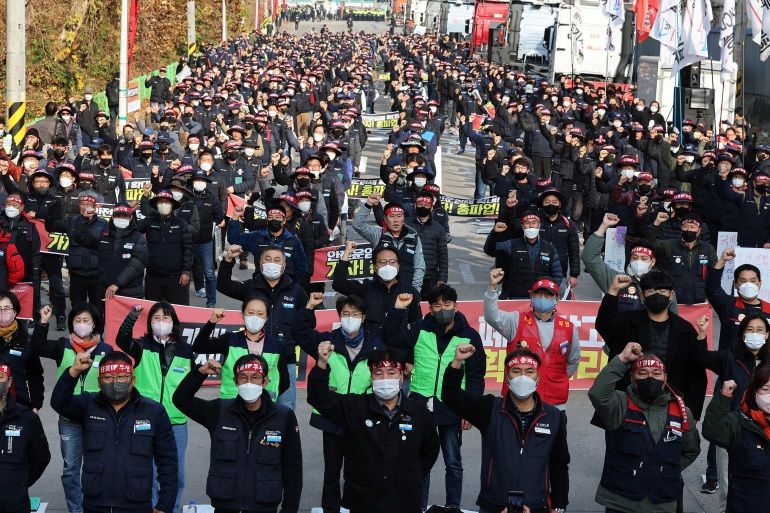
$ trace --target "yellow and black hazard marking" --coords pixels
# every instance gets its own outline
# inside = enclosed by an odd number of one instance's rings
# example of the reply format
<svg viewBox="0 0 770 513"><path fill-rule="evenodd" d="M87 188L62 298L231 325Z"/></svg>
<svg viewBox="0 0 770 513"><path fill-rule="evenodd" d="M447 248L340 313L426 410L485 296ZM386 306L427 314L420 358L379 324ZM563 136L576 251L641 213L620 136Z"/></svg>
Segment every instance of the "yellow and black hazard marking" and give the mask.
<svg viewBox="0 0 770 513"><path fill-rule="evenodd" d="M197 43L193 42L192 43L188 43L187 53L188 57L194 55L197 51Z"/></svg>
<svg viewBox="0 0 770 513"><path fill-rule="evenodd" d="M9 134L11 134L16 145L20 147L25 134L24 123L26 108L26 102L12 102L8 104L8 115L6 128Z"/></svg>

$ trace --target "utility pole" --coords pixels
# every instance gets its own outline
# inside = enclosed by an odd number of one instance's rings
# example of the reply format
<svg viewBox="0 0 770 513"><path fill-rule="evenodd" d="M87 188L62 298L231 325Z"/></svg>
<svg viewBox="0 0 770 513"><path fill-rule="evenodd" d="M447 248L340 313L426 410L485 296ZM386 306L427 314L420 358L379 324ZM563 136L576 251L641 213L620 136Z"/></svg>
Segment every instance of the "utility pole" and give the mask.
<svg viewBox="0 0 770 513"><path fill-rule="evenodd" d="M745 59L746 29L746 21L747 15L745 2L738 0L736 3L736 19L733 33L734 35L733 45L734 53L734 61L737 65L737 73L736 77L734 107L740 102L741 108L745 114L745 99L743 79L744 79ZM734 113L729 114L734 115Z"/></svg>
<svg viewBox="0 0 770 513"><path fill-rule="evenodd" d="M222 41L227 41L227 17L226 0L222 0L221 6L222 10L222 38L221 36Z"/></svg>
<svg viewBox="0 0 770 513"><path fill-rule="evenodd" d="M26 40L26 21L25 0L8 0L7 9L7 50L6 75L7 129L16 145L20 145L25 135L24 124L26 105L26 60L25 56Z"/></svg>
<svg viewBox="0 0 770 513"><path fill-rule="evenodd" d="M187 0L187 54L188 58L197 52L196 34L195 4L195 0Z"/></svg>
<svg viewBox="0 0 770 513"><path fill-rule="evenodd" d="M119 100L117 133L121 132L123 126L128 122L128 32L129 10L129 0L121 0L120 23L120 38L119 61Z"/></svg>
<svg viewBox="0 0 770 513"><path fill-rule="evenodd" d="M254 0L254 15L255 19L254 24L254 29L255 31L259 31L261 24L261 22L259 14L259 0Z"/></svg>

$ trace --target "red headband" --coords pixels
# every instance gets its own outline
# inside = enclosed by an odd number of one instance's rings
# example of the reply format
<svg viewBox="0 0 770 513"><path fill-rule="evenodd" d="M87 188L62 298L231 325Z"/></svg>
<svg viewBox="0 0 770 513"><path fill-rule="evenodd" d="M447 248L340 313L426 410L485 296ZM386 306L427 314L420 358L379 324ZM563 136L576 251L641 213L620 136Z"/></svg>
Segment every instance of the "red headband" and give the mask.
<svg viewBox="0 0 770 513"><path fill-rule="evenodd" d="M396 214L401 213L399 214L404 214L404 209L398 206L390 206L383 211L386 216L392 214Z"/></svg>
<svg viewBox="0 0 770 513"><path fill-rule="evenodd" d="M665 371L665 365L659 360L648 358L640 358L634 361L631 368L632 372L642 368L650 367L660 369Z"/></svg>
<svg viewBox="0 0 770 513"><path fill-rule="evenodd" d="M123 362L118 363L108 364L99 366L99 375L101 376L117 374L124 373L133 374L133 365Z"/></svg>
<svg viewBox="0 0 770 513"><path fill-rule="evenodd" d="M433 198L430 196L421 196L417 197L416 202L418 204L422 203L427 204L432 206L433 204Z"/></svg>
<svg viewBox="0 0 770 513"><path fill-rule="evenodd" d="M371 371L381 368L394 368L400 370L398 371L403 371L404 365L400 362L393 361L391 360L387 359L379 362L375 364L370 364L369 367Z"/></svg>
<svg viewBox="0 0 770 513"><path fill-rule="evenodd" d="M653 250L649 248L642 246L636 246L631 250L631 254L636 253L640 253L648 256L651 258L655 258L655 256Z"/></svg>
<svg viewBox="0 0 770 513"><path fill-rule="evenodd" d="M521 218L521 222L532 221L540 221L540 217L535 214L527 214Z"/></svg>
<svg viewBox="0 0 770 513"><path fill-rule="evenodd" d="M693 218L689 219L685 219L682 221L682 225L684 225L686 223L694 224L698 226L699 228L701 225L701 223L696 219L691 219Z"/></svg>
<svg viewBox="0 0 770 513"><path fill-rule="evenodd" d="M0 373L4 373L6 376L10 377L11 375L11 371L9 366L4 364L0 365Z"/></svg>
<svg viewBox="0 0 770 513"><path fill-rule="evenodd" d="M254 360L247 363L245 363L236 368L235 373L237 374L244 371L248 371L259 372L263 377L267 375L266 374L262 365L258 360Z"/></svg>
<svg viewBox="0 0 770 513"><path fill-rule="evenodd" d="M539 367L537 360L531 357L527 356L518 356L511 359L506 365L506 369L509 369L514 366L519 365L530 365L536 369Z"/></svg>
<svg viewBox="0 0 770 513"><path fill-rule="evenodd" d="M269 215L273 214L281 216L282 218L286 218L286 214L283 210L275 208L274 208L267 210L267 215Z"/></svg>

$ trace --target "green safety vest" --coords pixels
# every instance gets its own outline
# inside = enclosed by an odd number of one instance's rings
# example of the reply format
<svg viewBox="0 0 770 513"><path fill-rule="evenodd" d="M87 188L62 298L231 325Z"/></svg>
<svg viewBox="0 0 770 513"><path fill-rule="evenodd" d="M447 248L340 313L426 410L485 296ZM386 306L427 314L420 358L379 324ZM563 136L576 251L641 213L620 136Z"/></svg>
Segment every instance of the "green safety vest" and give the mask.
<svg viewBox="0 0 770 513"><path fill-rule="evenodd" d="M134 370L136 382L136 387L140 394L161 403L164 407L172 424L183 424L187 422L187 417L172 403L172 397L183 378L187 376L191 369L191 362L190 358L174 356L164 377L162 373L160 362L160 353L145 348L142 353L140 363Z"/></svg>
<svg viewBox="0 0 770 513"><path fill-rule="evenodd" d="M456 348L459 344L470 343L470 339L453 336L443 353L438 354L436 335L430 331L421 330L413 350L414 358L414 366L411 379L410 391L419 394L424 397L436 397L441 398L444 373L447 367L453 360ZM460 388L465 388L465 379L464 377Z"/></svg>
<svg viewBox="0 0 770 513"><path fill-rule="evenodd" d="M368 367L368 363L366 359L360 360L355 366L351 373L347 359L342 355L336 352L332 352L328 361L329 375L329 388L340 394L363 394L371 385L371 373ZM320 415L320 412L313 408L312 413Z"/></svg>
<svg viewBox="0 0 770 513"><path fill-rule="evenodd" d="M98 380L98 368L100 360L106 355L102 351L101 353L92 355L93 365L84 373L79 376L79 386L75 386L74 395L79 395L84 392L96 393L100 391ZM72 366L77 355L73 348L68 344L63 353L62 359L57 369L57 379Z"/></svg>
<svg viewBox="0 0 770 513"><path fill-rule="evenodd" d="M226 359L222 366L220 389L220 397L224 399L230 399L234 398L238 395L237 388L234 379L234 363L241 357L250 353L247 348L234 346L230 346L228 350L228 354ZM281 354L263 352L262 356L266 361L268 365L268 376L269 380L268 384L264 389L269 393L272 400L275 401L278 395L280 380L280 373L278 369L278 362Z"/></svg>

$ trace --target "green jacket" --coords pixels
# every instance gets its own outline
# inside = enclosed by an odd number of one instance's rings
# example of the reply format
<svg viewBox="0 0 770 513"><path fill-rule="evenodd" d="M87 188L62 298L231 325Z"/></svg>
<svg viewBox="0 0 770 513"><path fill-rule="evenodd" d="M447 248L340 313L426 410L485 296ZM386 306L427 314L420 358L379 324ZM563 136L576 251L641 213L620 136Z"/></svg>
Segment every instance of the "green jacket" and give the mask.
<svg viewBox="0 0 770 513"><path fill-rule="evenodd" d="M715 391L714 395L706 411L702 426L703 436L709 441L730 451L739 439L740 429L746 429L755 432L761 436L765 436L761 427L743 413L736 411L731 411L731 399L725 397L719 392Z"/></svg>

